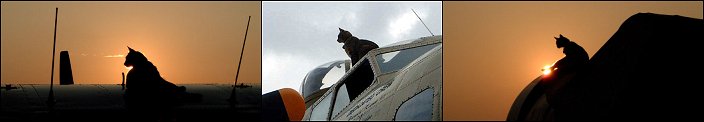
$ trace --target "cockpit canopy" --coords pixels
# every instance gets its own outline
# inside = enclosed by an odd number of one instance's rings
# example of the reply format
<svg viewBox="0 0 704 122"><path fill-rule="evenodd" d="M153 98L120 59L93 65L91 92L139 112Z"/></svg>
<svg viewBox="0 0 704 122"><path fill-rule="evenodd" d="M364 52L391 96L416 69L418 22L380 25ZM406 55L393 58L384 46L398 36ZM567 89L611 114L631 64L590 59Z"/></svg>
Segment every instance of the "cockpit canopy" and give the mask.
<svg viewBox="0 0 704 122"><path fill-rule="evenodd" d="M349 60L336 60L338 61L333 61L319 66L309 72L305 77L303 81L300 89L302 94L305 99L310 96L314 93L318 91L329 87L338 81L341 77L345 75L346 71L350 69L351 65Z"/></svg>

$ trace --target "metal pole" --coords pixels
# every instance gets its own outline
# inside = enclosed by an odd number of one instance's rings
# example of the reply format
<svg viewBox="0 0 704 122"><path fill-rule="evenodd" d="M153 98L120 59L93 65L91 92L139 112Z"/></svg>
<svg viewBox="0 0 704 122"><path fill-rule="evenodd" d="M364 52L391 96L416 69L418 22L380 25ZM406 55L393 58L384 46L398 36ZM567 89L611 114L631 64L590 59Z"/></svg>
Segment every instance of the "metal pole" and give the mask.
<svg viewBox="0 0 704 122"><path fill-rule="evenodd" d="M55 25L53 43L52 56L52 60L51 65L52 63L51 74L51 81L49 95L47 100L47 104L48 104L50 109L54 107L53 106L55 103L53 89L54 68L55 54L56 36L57 29L58 13L58 8L56 8L55 13Z"/></svg>
<svg viewBox="0 0 704 122"><path fill-rule="evenodd" d="M238 64L238 68L236 78L235 85L237 85L238 77L239 72L240 70L243 54L245 48L247 33L248 33L248 29L251 18L251 16L249 16L248 21L248 22L244 38L242 49L241 53L240 57L241 56Z"/></svg>
<svg viewBox="0 0 704 122"><path fill-rule="evenodd" d="M125 90L125 75L123 71L122 73L122 80L121 87L122 85L122 90Z"/></svg>
<svg viewBox="0 0 704 122"><path fill-rule="evenodd" d="M429 29L425 23L423 21L413 9L412 10L413 12L418 18L421 22L426 28L429 32L430 32L431 36L435 36L434 35Z"/></svg>
<svg viewBox="0 0 704 122"><path fill-rule="evenodd" d="M239 61L238 66L238 67L236 75L235 83L231 94L230 99L231 104L233 104L232 108L236 107L234 106L237 102L236 97L236 92L238 78L241 65L243 54L246 42L246 36L247 38L249 23L250 25L251 16L249 16L248 19L248 23L246 29L243 43Z"/></svg>

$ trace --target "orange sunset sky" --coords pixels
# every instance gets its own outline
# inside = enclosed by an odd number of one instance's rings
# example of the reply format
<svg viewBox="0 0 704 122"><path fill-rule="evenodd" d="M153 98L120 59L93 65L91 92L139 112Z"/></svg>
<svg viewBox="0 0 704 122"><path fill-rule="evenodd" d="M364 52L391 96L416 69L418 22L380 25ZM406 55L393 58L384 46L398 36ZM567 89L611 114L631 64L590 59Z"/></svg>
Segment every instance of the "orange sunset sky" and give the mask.
<svg viewBox="0 0 704 122"><path fill-rule="evenodd" d="M75 84L119 84L121 80L121 72L128 72L123 63L129 46L145 54L150 61L155 64L164 78L169 81L177 84L200 83L233 83L234 81L248 19L252 15L239 79L241 83L261 83L261 2L256 1L250 2L8 2L2 1L2 83L43 84L50 84L51 57L53 38L55 8L59 7L57 41L56 39L55 83L58 83L59 72L59 51L68 50L71 60Z"/></svg>
<svg viewBox="0 0 704 122"><path fill-rule="evenodd" d="M563 35L585 48L590 57L612 36L623 22L630 16L640 12L647 12L672 15L680 15L695 18L702 19L702 1L697 2L447 2L443 3L444 52L443 63L445 67L443 73L443 84L444 88L443 101L443 120L506 120L509 109L520 91L530 82L541 74L540 69L555 62L564 56L561 49L556 48L554 36Z"/></svg>

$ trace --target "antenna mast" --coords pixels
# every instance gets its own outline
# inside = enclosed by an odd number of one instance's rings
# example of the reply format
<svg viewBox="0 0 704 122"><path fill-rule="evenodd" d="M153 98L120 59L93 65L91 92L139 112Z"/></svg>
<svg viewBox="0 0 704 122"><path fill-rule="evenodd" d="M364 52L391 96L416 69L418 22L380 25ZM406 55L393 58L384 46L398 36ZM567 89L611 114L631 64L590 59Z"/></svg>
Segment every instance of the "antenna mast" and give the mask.
<svg viewBox="0 0 704 122"><path fill-rule="evenodd" d="M53 87L54 69L55 54L56 36L57 29L58 13L58 6L55 10L55 25L53 43L52 56L52 60L51 65L52 63L51 74L51 80L49 94L46 102L51 110L56 102L54 98Z"/></svg>
<svg viewBox="0 0 704 122"><path fill-rule="evenodd" d="M240 70L243 54L246 42L246 36L247 38L249 23L250 25L251 16L248 17L248 22L247 27L245 33L244 39L242 47L242 50L240 56L238 67L236 75L235 83L229 100L231 105L232 105L232 108L236 108L237 107L233 106L237 104L236 96L236 92L235 92L237 87L237 83Z"/></svg>
<svg viewBox="0 0 704 122"><path fill-rule="evenodd" d="M425 27L429 32L430 32L431 36L435 36L434 35L423 21L413 9L411 9L413 12Z"/></svg>

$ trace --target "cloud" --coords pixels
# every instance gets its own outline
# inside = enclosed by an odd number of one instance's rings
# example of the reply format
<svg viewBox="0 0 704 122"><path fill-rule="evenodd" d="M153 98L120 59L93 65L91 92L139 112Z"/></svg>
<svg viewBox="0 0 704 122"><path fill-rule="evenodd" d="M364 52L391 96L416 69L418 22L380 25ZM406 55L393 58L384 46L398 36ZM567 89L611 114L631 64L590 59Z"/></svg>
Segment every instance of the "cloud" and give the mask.
<svg viewBox="0 0 704 122"><path fill-rule="evenodd" d="M113 58L121 58L125 56L121 54L117 54L119 55L107 55L102 57Z"/></svg>
<svg viewBox="0 0 704 122"><path fill-rule="evenodd" d="M419 22L419 20L417 20L415 14L411 13L404 13L399 17L394 20L390 23L388 28L390 33L393 38L398 38L401 34L405 34L406 33L415 26L413 26Z"/></svg>
<svg viewBox="0 0 704 122"><path fill-rule="evenodd" d="M262 93L266 93L283 88L291 88L297 91L300 91L300 86L306 74L310 71L322 64L337 60L341 60L345 58L330 59L328 60L323 60L316 58L312 58L303 54L299 54L283 52L268 52L263 54L268 56L262 58L262 64L268 64L266 65L262 65L262 75L263 85L267 86L262 88Z"/></svg>

